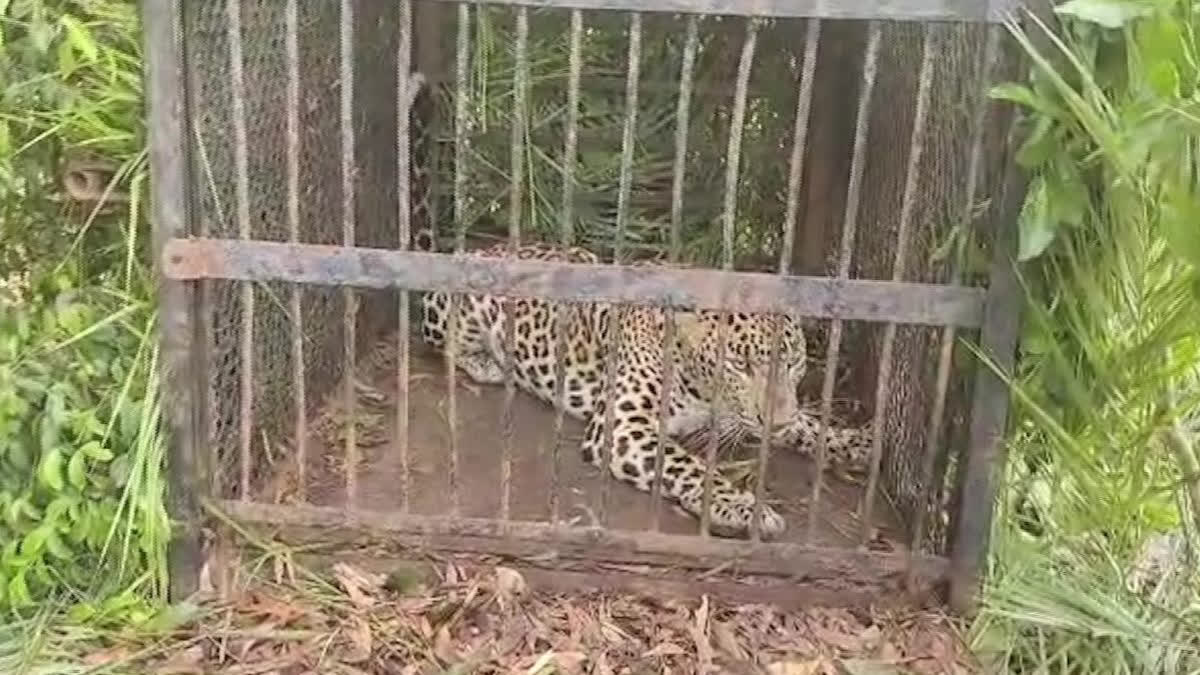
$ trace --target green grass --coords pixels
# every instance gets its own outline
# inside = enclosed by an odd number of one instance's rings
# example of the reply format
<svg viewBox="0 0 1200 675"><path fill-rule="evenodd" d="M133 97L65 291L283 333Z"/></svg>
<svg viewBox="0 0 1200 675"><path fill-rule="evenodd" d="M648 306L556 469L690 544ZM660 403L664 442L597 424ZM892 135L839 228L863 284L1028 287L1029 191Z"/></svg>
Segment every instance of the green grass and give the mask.
<svg viewBox="0 0 1200 675"><path fill-rule="evenodd" d="M145 136L142 126L142 61L137 6L132 2L0 1L0 242L0 279L21 279L0 302L0 597L0 608L23 615L50 600L77 620L139 622L151 616L167 589L165 547L169 531L164 504L163 441L157 368L157 342L150 284L144 262L147 226L142 207L146 189ZM98 182L91 197L62 189L64 176L73 171Z"/></svg>
<svg viewBox="0 0 1200 675"><path fill-rule="evenodd" d="M1028 24L1011 32L1034 61L1029 82L1000 87L995 94L1020 103L1027 115L1028 136L1019 157L1033 178L1021 221L1022 278L1028 298L1018 371L1013 381L1015 419L1008 442L1008 481L996 523L986 606L974 629L978 647L994 652L1006 671L1059 673L1131 673L1196 672L1200 667L1200 598L1193 573L1166 579L1156 595L1131 592L1125 583L1147 539L1162 532L1195 533L1197 505L1186 468L1196 464L1196 421L1200 419L1200 333L1197 329L1200 306L1200 222L1194 216L1200 203L1195 171L1196 118L1191 112L1198 74L1195 15L1183 3L1125 3L1076 0L1059 6L1059 25Z"/></svg>

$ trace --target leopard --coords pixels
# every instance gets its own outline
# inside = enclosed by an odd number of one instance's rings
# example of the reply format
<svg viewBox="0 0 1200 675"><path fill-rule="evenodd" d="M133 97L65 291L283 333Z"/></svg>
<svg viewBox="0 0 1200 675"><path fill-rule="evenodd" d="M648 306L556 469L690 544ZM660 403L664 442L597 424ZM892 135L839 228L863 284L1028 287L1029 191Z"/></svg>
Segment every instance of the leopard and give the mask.
<svg viewBox="0 0 1200 675"><path fill-rule="evenodd" d="M798 387L807 370L807 347L801 317L783 313L774 314L592 302L577 302L483 294L459 294L453 303L450 292L432 291L422 296L420 327L423 342L444 355L453 349L457 368L478 385L504 384L508 364L515 387L550 405L563 405L564 413L585 425L580 451L583 461L603 470L604 460L611 475L641 491L652 492L661 465L661 493L691 516L703 519L707 463L698 446L714 438L723 447L761 438L765 419L771 419L770 442L813 457L823 436L827 462L846 471L861 469L869 457L873 439L870 424L858 427L821 424L820 418L798 402ZM776 539L786 530L786 521L774 506L757 502L754 492L737 485L714 468L708 510L709 533L726 537ZM599 256L585 248L544 243L496 244L452 254L576 264L604 264ZM662 397L664 334L668 311L674 315L674 339L668 347L672 374L668 396ZM665 437L660 437L660 404L666 401ZM556 369L561 367L565 392L557 397ZM513 322L511 350L505 348L508 316ZM773 350L775 386L768 385ZM637 265L679 264L647 259ZM608 411L605 391L611 391L612 411ZM559 330L566 350L558 353Z"/></svg>

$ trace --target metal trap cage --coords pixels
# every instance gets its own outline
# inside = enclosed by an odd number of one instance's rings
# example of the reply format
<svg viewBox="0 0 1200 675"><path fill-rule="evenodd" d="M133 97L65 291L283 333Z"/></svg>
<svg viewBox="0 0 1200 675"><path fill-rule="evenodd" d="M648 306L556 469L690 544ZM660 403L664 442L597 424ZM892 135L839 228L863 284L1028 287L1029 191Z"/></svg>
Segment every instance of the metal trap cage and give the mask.
<svg viewBox="0 0 1200 675"><path fill-rule="evenodd" d="M171 552L175 591L195 588L214 510L282 539L337 555L409 556L429 551L513 559L546 584L712 593L784 603L882 603L923 598L947 584L952 605L969 608L987 543L1007 394L995 371L1011 367L1020 298L1010 268L1011 232L1023 188L1009 158L1012 111L986 97L988 84L1011 77L1016 62L1003 46L1003 25L1016 0L745 0L494 0L490 3L342 0L146 0L149 118L168 406L172 514L182 525ZM556 365L550 406L522 394L517 313L533 298L598 312L592 341L607 384L615 384L624 313L634 307L663 307L663 323L649 343L670 347L696 312L803 317L812 355L807 380L782 380L779 319L774 324L759 439L744 449L742 495L754 514L737 538L713 536L714 476L730 468L717 426L726 407L725 375L714 376L704 436L668 442L670 401L683 367L659 348L651 481L640 490L617 478L613 386L605 387L599 472L578 459L567 408L568 374ZM432 353L420 346L420 298L448 292L452 308L498 297L500 386L472 386L455 348ZM706 471L700 508L674 513L663 448L685 445ZM812 456L800 457L772 441L773 391L798 392ZM530 241L583 246L603 263L463 253L490 240L511 251ZM868 439L858 481L832 475L830 428ZM725 317L716 321L717 367L723 374L734 331ZM763 512L773 508L786 516L785 533L763 537ZM566 312L558 312L551 354L567 354Z"/></svg>

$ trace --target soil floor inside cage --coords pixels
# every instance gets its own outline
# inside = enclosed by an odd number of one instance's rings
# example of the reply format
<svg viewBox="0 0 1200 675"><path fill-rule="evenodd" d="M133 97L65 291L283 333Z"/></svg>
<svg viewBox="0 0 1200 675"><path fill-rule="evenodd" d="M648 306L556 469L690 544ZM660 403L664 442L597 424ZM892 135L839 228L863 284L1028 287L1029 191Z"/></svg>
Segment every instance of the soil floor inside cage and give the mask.
<svg viewBox="0 0 1200 675"><path fill-rule="evenodd" d="M408 463L411 513L432 516L450 514L451 504L447 379L442 358L414 341L410 362ZM504 386L474 384L462 373L458 374L457 492L461 517L498 518L501 512ZM583 525L602 524L612 529L647 530L651 524L652 497L582 461L578 450L584 426L567 417L559 450L559 520ZM553 408L518 390L513 403L512 476L510 494L512 520L550 521L555 415ZM816 472L814 460L778 448L771 453L767 498L788 522L781 541L803 542L808 528L808 505ZM403 477L400 445L394 441L361 449L357 475L358 505L377 512L401 509ZM860 542L863 527L857 514L864 487L826 472L814 545L852 548ZM345 502L345 452L310 433L306 484L307 502L320 506L342 506ZM881 495L876 501L874 548L899 552L905 548L896 515ZM665 497L660 508L660 531L689 535L698 532L698 522ZM728 477L744 475L757 454L757 444L719 462ZM396 373L382 371L360 374L360 379L393 397L396 393ZM394 419L388 419L385 430L388 438L395 438Z"/></svg>

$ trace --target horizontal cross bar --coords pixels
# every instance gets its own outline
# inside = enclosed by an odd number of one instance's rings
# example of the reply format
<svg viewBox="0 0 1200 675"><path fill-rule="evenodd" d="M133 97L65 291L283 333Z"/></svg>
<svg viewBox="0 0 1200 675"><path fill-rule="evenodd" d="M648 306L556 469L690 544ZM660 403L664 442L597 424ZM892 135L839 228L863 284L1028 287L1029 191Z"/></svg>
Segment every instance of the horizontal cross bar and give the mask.
<svg viewBox="0 0 1200 675"><path fill-rule="evenodd" d="M609 302L743 312L775 312L807 317L968 327L981 325L984 288L868 280L850 280L674 267L578 264L370 248L220 239L172 239L163 249L163 274L176 280L222 279L260 282L277 281L310 284L500 295L567 301Z"/></svg>
<svg viewBox="0 0 1200 675"><path fill-rule="evenodd" d="M328 542L390 542L403 547L426 547L438 550L524 557L554 554L558 557L617 563L707 569L734 562L742 573L792 575L815 581L834 581L847 588L851 574L874 583L896 582L911 568L922 585L944 579L948 561L938 556L881 553L842 548L812 547L790 542L754 542L645 531L631 531L535 522L399 514L392 512L292 504L282 505L232 500L211 501L208 507L244 523L280 528L298 528Z"/></svg>
<svg viewBox="0 0 1200 675"><path fill-rule="evenodd" d="M1001 22L1019 5L1019 0L486 0L475 4L494 5L521 5L530 7L653 12L786 18L855 19L871 19L901 21L932 21ZM457 0L437 0L457 4Z"/></svg>

